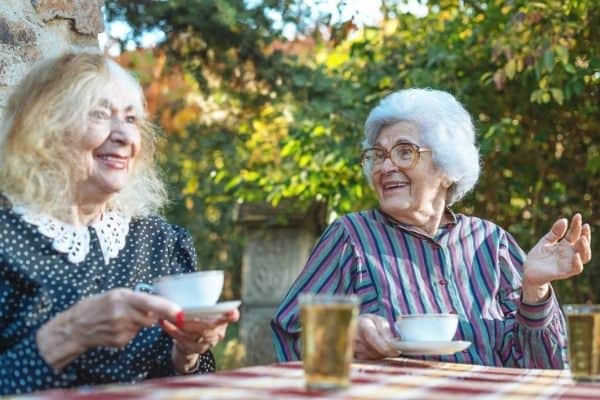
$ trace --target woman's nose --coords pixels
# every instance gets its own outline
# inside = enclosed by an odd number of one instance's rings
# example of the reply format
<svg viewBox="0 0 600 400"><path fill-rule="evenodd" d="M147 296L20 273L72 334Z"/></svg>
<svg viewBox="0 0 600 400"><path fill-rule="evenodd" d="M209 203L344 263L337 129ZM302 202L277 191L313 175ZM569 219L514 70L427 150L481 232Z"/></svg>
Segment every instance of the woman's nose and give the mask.
<svg viewBox="0 0 600 400"><path fill-rule="evenodd" d="M397 170L398 169L394 163L392 161L390 157L386 157L383 161L380 167L382 172L393 171Z"/></svg>
<svg viewBox="0 0 600 400"><path fill-rule="evenodd" d="M128 143L132 141L132 136L128 129L126 128L126 124L124 119L117 116L112 118L111 125L111 130L110 135L111 139L125 143Z"/></svg>

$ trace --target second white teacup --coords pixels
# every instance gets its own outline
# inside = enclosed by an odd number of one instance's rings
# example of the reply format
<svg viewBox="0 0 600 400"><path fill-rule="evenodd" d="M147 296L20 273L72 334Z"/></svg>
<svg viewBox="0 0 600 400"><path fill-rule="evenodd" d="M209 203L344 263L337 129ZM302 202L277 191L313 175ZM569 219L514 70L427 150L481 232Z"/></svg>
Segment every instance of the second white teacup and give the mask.
<svg viewBox="0 0 600 400"><path fill-rule="evenodd" d="M448 314L429 314L407 315L399 316L395 325L401 341L451 341L454 337L458 324L458 318L457 314Z"/></svg>
<svg viewBox="0 0 600 400"><path fill-rule="evenodd" d="M222 292L224 280L224 274L222 270L209 270L207 271L202 271L165 276L156 280L153 284L154 289L158 295L162 296L178 304L183 308L190 308L212 306L216 304Z"/></svg>

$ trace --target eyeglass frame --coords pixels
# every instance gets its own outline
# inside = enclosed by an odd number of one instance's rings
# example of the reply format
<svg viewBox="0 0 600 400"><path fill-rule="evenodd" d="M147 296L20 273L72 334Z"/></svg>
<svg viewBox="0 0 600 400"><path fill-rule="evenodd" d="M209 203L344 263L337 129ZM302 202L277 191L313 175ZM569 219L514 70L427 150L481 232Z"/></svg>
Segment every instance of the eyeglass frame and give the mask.
<svg viewBox="0 0 600 400"><path fill-rule="evenodd" d="M389 150L381 146L376 146L367 148L362 151L361 156L361 163L364 167L365 159L365 153L369 151L374 150L382 151L384 155L383 161L377 166L384 164L385 160L389 159L393 165L397 168L406 170L414 168L419 161L420 161L421 153L426 152L432 152L432 149L428 148L422 148L418 145L413 143L407 142L400 142L393 145ZM405 167L401 167L396 164L393 160L391 156L393 149L398 146L406 146L410 147L417 156L413 158L413 160L409 166ZM373 167L371 171L375 169Z"/></svg>

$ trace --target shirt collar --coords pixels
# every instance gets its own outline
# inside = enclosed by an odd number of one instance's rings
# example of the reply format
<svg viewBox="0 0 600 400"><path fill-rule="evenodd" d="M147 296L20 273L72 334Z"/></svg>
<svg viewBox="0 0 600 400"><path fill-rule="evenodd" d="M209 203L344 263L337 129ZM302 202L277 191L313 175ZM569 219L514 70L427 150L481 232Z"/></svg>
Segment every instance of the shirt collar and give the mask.
<svg viewBox="0 0 600 400"><path fill-rule="evenodd" d="M75 226L57 219L49 215L34 211L23 205L13 205L13 211L21 216L22 220L37 227L38 232L52 240L52 247L57 251L67 255L68 260L72 263L77 264L84 261L89 252L90 234L87 226ZM124 248L131 218L115 211L109 210L103 214L99 220L90 226L94 229L98 238L105 264L109 264L110 260L117 257L119 252Z"/></svg>
<svg viewBox="0 0 600 400"><path fill-rule="evenodd" d="M439 244L437 239L440 233L449 229L453 227L457 224L457 219L455 214L449 207L444 210L445 215L450 221L440 225L437 233L433 237L420 231L415 229L413 225L402 223L383 211L379 208L376 209L381 215L385 222L390 225L401 230L418 237L429 240L437 244Z"/></svg>

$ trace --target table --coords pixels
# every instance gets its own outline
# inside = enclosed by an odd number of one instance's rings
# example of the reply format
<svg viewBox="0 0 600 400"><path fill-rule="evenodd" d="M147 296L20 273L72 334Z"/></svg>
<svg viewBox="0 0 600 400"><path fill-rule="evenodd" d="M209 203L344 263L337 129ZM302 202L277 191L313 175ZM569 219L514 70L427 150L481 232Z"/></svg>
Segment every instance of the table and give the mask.
<svg viewBox="0 0 600 400"><path fill-rule="evenodd" d="M205 375L158 379L130 385L113 385L65 390L53 390L32 394L21 398L48 400L69 399L112 399L116 400L153 399L175 399L180 400L203 399L374 399L470 399L600 399L600 382L575 382L566 370L513 369L417 360L405 358L395 358L374 362L354 362L352 369L352 386L344 391L330 392L307 391L304 386L301 362L293 362L251 367Z"/></svg>

